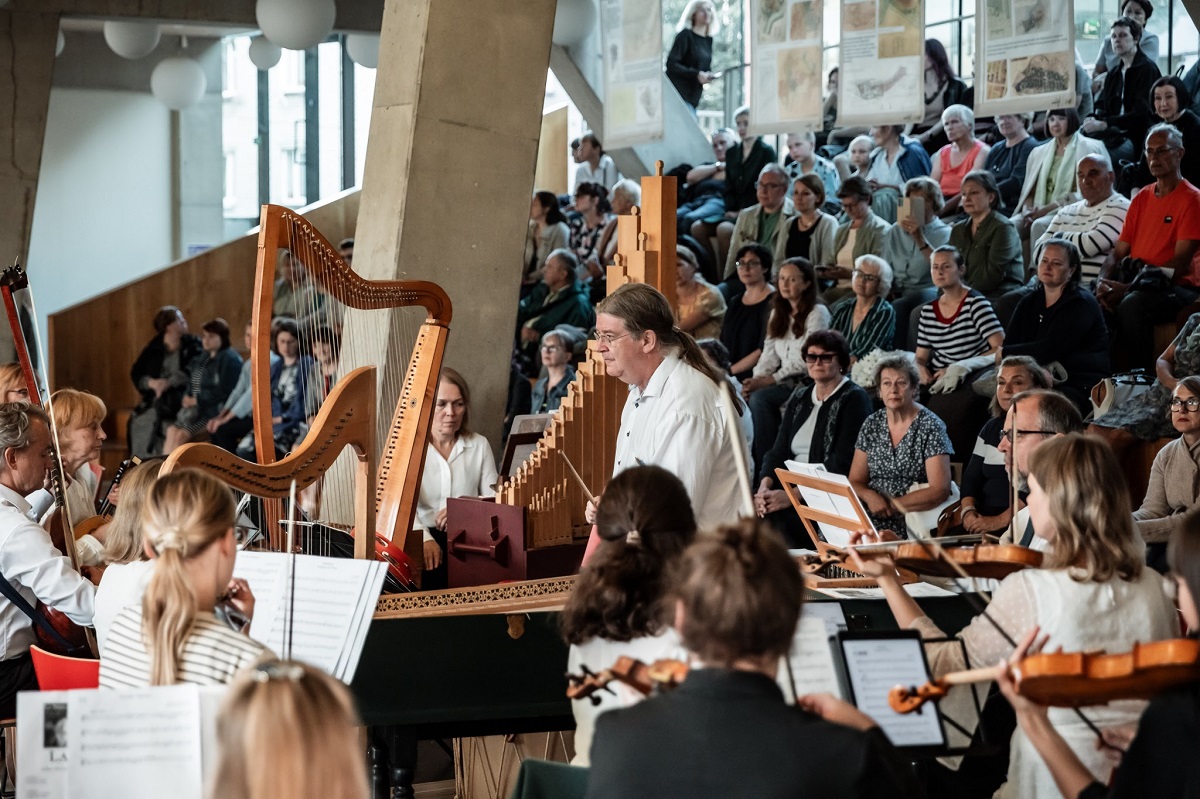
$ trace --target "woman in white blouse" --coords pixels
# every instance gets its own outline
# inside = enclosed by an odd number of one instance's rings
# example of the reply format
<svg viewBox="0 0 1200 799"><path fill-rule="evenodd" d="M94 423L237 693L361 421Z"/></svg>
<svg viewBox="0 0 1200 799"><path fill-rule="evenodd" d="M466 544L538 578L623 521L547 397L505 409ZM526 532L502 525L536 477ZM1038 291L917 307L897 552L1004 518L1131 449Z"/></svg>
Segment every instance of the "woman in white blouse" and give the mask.
<svg viewBox="0 0 1200 799"><path fill-rule="evenodd" d="M1037 535L1051 542L1044 568L1017 571L1002 582L987 610L991 620L978 616L956 636L960 641L929 646L930 668L936 678L964 668L991 665L1009 658L1018 642L1037 626L1050 636L1045 650L1129 652L1133 644L1178 636L1178 618L1160 575L1144 566L1143 544L1134 531L1128 491L1118 461L1104 441L1078 434L1047 438L1031 456L1028 507ZM996 795L1001 798L1045 799L1061 796L1051 774L1019 729L1013 736L1007 782ZM879 583L900 627L919 630L926 639L945 637L901 586L891 558L863 559L856 552L851 560ZM1097 746L1095 735L1072 710L1051 709L1049 720L1099 781L1106 782L1113 765ZM1083 708L1083 714L1102 730L1135 721L1146 703L1122 700L1102 707ZM955 696L943 703L943 711L954 712ZM969 717L973 711L958 714L960 721Z"/></svg>
<svg viewBox="0 0 1200 799"><path fill-rule="evenodd" d="M751 411L754 431L753 453L756 462L760 462L763 454L774 444L780 421L782 407L799 381L808 375L802 352L805 340L812 332L829 328L830 312L817 298L817 288L813 265L805 258L792 258L782 263L778 275L778 290L771 298L771 310L761 356L753 369L752 376L742 382L742 393Z"/></svg>
<svg viewBox="0 0 1200 799"><path fill-rule="evenodd" d="M423 530L424 572L422 587L426 589L444 587L446 580L444 557L448 498L481 496L491 491L498 478L494 455L486 438L469 430L470 389L462 375L449 367L441 369L414 527Z"/></svg>

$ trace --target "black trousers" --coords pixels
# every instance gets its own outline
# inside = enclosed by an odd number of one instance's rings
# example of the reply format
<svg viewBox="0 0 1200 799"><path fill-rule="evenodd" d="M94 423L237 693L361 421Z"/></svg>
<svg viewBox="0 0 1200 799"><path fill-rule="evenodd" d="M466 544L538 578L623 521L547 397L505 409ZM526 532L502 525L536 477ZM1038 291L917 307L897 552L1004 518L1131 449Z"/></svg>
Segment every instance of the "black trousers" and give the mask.
<svg viewBox="0 0 1200 799"><path fill-rule="evenodd" d="M16 696L19 691L38 690L39 686L34 671L30 655L26 653L11 659L0 661L0 719L10 719L16 717Z"/></svg>

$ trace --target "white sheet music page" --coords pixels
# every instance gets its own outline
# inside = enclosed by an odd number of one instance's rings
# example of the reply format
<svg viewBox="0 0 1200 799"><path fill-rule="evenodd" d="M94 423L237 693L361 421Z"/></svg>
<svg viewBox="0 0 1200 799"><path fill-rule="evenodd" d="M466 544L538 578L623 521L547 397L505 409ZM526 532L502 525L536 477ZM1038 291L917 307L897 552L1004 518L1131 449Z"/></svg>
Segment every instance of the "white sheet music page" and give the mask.
<svg viewBox="0 0 1200 799"><path fill-rule="evenodd" d="M785 670L789 661L796 690L800 696L812 693L829 693L843 699L843 693L837 677L837 671L829 641L828 627L824 618L801 615L787 660L782 660L778 681L783 689L785 696L792 697L792 687Z"/></svg>
<svg viewBox="0 0 1200 799"><path fill-rule="evenodd" d="M68 799L67 771L69 755L68 749L67 717L69 713L69 698L74 692L65 691L43 692L20 692L17 697L17 770L20 775L20 796L24 799Z"/></svg>
<svg viewBox="0 0 1200 799"><path fill-rule="evenodd" d="M848 546L852 530L858 529L861 525L856 509L851 501L840 495L802 485L795 486L806 505L814 509L832 514L846 520L848 529L823 523L820 526L821 534L827 543L839 547ZM851 487L849 480L843 475L827 471L822 464L806 464L795 461L787 460L784 465L791 472ZM867 517L870 532L874 532L874 528Z"/></svg>
<svg viewBox="0 0 1200 799"><path fill-rule="evenodd" d="M888 693L895 685L922 685L929 679L919 638L894 638L890 639L868 639L843 641L842 646L848 676L857 707L876 721L889 740L896 746L912 746L943 744L943 736L937 713L930 709L922 713L898 714L888 704Z"/></svg>
<svg viewBox="0 0 1200 799"><path fill-rule="evenodd" d="M68 765L68 779L72 796L86 796L92 799L203 799L201 756L201 718L199 693L196 685L178 685L130 690L93 690L72 692L67 723L67 734L72 756Z"/></svg>
<svg viewBox="0 0 1200 799"><path fill-rule="evenodd" d="M348 684L353 680L361 655L387 571L387 564L381 561L372 561L372 572L368 577L363 589L364 595L358 606L358 613L352 627L352 633L337 668L337 672L334 676Z"/></svg>

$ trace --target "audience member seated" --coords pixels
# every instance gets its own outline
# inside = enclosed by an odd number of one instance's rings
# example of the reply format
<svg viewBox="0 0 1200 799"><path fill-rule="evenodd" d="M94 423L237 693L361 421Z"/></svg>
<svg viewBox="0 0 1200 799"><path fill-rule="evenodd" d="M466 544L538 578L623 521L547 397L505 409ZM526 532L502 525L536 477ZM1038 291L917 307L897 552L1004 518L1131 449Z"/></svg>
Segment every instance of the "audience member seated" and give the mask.
<svg viewBox="0 0 1200 799"><path fill-rule="evenodd" d="M724 268L723 281L730 281L736 273L734 254L747 244L757 243L769 249L776 263L781 262L785 255L788 233L787 221L793 213L791 199L787 197L789 182L785 169L772 162L763 168L755 185L758 202L744 209L738 213L730 241L729 255Z"/></svg>
<svg viewBox="0 0 1200 799"><path fill-rule="evenodd" d="M725 263L731 248L730 242L734 232L734 223L740 212L758 202L757 182L764 167L777 162L776 152L758 136L749 132L750 108L744 105L735 112L735 123L741 146L730 146L725 153L725 171L724 218L711 233L707 227L700 229L693 226L692 235L702 242L707 242L715 234L718 243L716 264Z"/></svg>
<svg viewBox="0 0 1200 799"><path fill-rule="evenodd" d="M717 338L701 338L696 341L697 346L704 354L707 361L720 373L724 375L731 391L731 396L736 396L741 389L741 385L729 372L731 362L727 348ZM747 447L751 446L754 437L753 422L749 408L743 406L740 410L740 423Z"/></svg>
<svg viewBox="0 0 1200 799"><path fill-rule="evenodd" d="M218 414L206 424L206 429L210 436L212 443L230 452L236 452L239 443L245 435L251 431L253 425L252 416L251 372L252 364L251 358L246 358L241 367L237 381ZM244 339L245 348L248 352L253 348L252 324L248 323L245 328ZM271 373L275 373L280 359L277 353L272 348L269 352Z"/></svg>
<svg viewBox="0 0 1200 799"><path fill-rule="evenodd" d="M1102 143L1080 133L1080 119L1073 109L1054 109L1048 112L1047 125L1051 138L1034 148L1029 156L1024 181L1012 220L1022 238L1031 242L1038 240L1052 215L1059 209L1079 199L1076 180L1077 168L1080 161L1090 155L1107 155Z"/></svg>
<svg viewBox="0 0 1200 799"><path fill-rule="evenodd" d="M1193 375L1180 380L1173 391L1169 406L1171 423L1180 436L1166 445L1155 457L1149 479L1147 494L1141 506L1133 515L1135 527L1142 538L1149 545L1148 560L1153 565L1161 560L1155 553L1181 526L1185 515L1200 502L1200 388L1200 376Z"/></svg>
<svg viewBox="0 0 1200 799"><path fill-rule="evenodd" d="M917 401L919 373L909 357L901 355L881 359L876 368L875 383L884 408L869 415L858 434L849 479L855 491L866 506L869 517L877 530L889 532L900 538L909 538L904 514L936 509L952 497L950 457L953 452L944 422ZM928 531L917 530L917 534L927 537Z"/></svg>
<svg viewBox="0 0 1200 799"><path fill-rule="evenodd" d="M308 406L306 410L310 424L318 412L325 399L333 388L339 375L340 339L336 331L328 327L321 326L309 331L306 343L312 353L314 364L310 374L310 385L306 395Z"/></svg>
<svg viewBox="0 0 1200 799"><path fill-rule="evenodd" d="M1175 76L1167 76L1158 79L1152 86L1151 100L1155 115L1153 121L1171 124L1179 129L1185 142L1200 142L1200 117L1189 108L1192 99L1182 80ZM1122 176L1122 187L1133 192L1155 182L1149 170L1144 152L1142 158L1133 166L1126 169ZM1193 145L1190 150L1185 150L1181 163L1181 173L1184 179L1195 186L1200 186L1200 146Z"/></svg>
<svg viewBox="0 0 1200 799"><path fill-rule="evenodd" d="M876 146L871 155L865 175L859 172L867 181L871 190L871 204L873 212L889 224L895 223L900 194L907 181L920 176L928 176L933 168L929 156L918 140L903 137L903 125L880 125L872 129L872 137Z"/></svg>
<svg viewBox="0 0 1200 799"><path fill-rule="evenodd" d="M542 335L563 323L587 330L595 323L595 314L590 301L588 286L578 280L579 260L569 249L558 249L548 256L542 279L519 303L518 310L519 343L522 351L532 363L536 363L536 350Z"/></svg>
<svg viewBox="0 0 1200 799"><path fill-rule="evenodd" d="M666 59L666 74L671 83L694 115L703 95L703 87L719 76L711 70L713 37L719 29L719 23L713 3L709 0L692 0L686 6L676 27L677 33Z"/></svg>
<svg viewBox="0 0 1200 799"><path fill-rule="evenodd" d="M273 286L272 317L286 316L300 320L318 311L324 296L312 281L308 271L298 258L290 253L284 252L280 254L277 266L277 276Z"/></svg>
<svg viewBox="0 0 1200 799"><path fill-rule="evenodd" d="M231 491L215 477L192 468L161 475L150 491L141 516L145 544L154 554L152 573L141 603L126 607L113 619L101 657L99 685L103 688L129 688L182 683L217 685L229 683L236 674L272 654L263 645L218 620L217 605L227 603L249 619L254 615L254 597L246 580L232 577L237 545L234 533L235 505Z"/></svg>
<svg viewBox="0 0 1200 799"><path fill-rule="evenodd" d="M933 282L941 293L937 299L921 307L918 323L916 357L922 389L928 391L929 409L945 421L956 452L964 461L971 449L975 434L986 417L987 400L974 392L972 383L997 364L999 351L1005 340L1004 331L990 303L963 280L965 269L959 252L949 245L934 250L932 258Z"/></svg>
<svg viewBox="0 0 1200 799"><path fill-rule="evenodd" d="M770 298L771 309L762 353L749 378L742 383L741 392L752 413L755 436L752 450L755 463L760 463L766 451L774 442L780 419L780 410L797 384L808 375L802 352L807 337L816 331L829 328L830 316L828 308L817 300L815 275L811 264L806 260L797 258L785 261L779 270L777 289Z"/></svg>
<svg viewBox="0 0 1200 799"><path fill-rule="evenodd" d="M785 468L788 460L822 464L828 471L843 475L849 475L859 431L872 409L869 394L849 379L850 355L846 339L837 330L816 331L804 340L802 355L812 381L797 385L784 407L782 423L769 449L759 461L757 490L755 504L758 515L769 520L784 537L790 548L811 548L812 544L785 493L776 480L775 469Z"/></svg>
<svg viewBox="0 0 1200 799"><path fill-rule="evenodd" d="M1149 389L1119 403L1114 403L1108 412L1093 420L1087 432L1105 437L1118 457L1123 456L1129 447L1137 441L1153 442L1176 434L1170 412L1172 393L1182 379L1194 375L1200 375L1200 314L1192 314L1174 340L1156 360L1156 379Z"/></svg>
<svg viewBox="0 0 1200 799"><path fill-rule="evenodd" d="M613 665L620 656L632 657L648 664L662 659L687 659L677 631L666 623L670 609L668 593L671 574L684 550L696 538L696 525L687 490L674 474L658 466L636 466L614 477L603 492L597 511L596 526L601 542L582 568L558 621L563 636L570 645L567 673L578 674L585 667L596 673ZM589 766L596 719L610 710L632 706L644 698L638 691L617 682L609 684L613 691L597 691L598 704L586 699L571 702L576 722L574 765Z"/></svg>
<svg viewBox="0 0 1200 799"><path fill-rule="evenodd" d="M991 172L996 179L1001 195L1001 214L1011 217L1015 211L1026 177L1029 156L1038 144L1037 140L1030 135L1026 127L1028 115L1010 114L1000 114L995 117L998 132L1003 139L992 146L983 168Z"/></svg>
<svg viewBox="0 0 1200 799"><path fill-rule="evenodd" d="M94 604L94 588L53 545L45 530L29 517L30 506L24 497L42 488L51 465L52 439L49 418L43 410L26 402L0 403L0 537L0 573L31 603L37 601L62 612L76 624L86 626L92 623ZM0 660L0 718L15 718L17 691L37 690L38 686L29 653L30 644L36 643L32 620L13 603L6 601L0 605L0 618L3 622L2 656Z"/></svg>
<svg viewBox="0 0 1200 799"><path fill-rule="evenodd" d="M1048 389L1051 385L1046 373L1035 360L1026 356L1009 356L1002 361L997 374L996 389L991 407L992 416L980 429L972 452L964 467L961 483L961 517L963 530L968 533L997 533L1006 529L1011 522L1012 510L1011 483L1000 446L1005 419L1014 396L1030 389Z"/></svg>
<svg viewBox="0 0 1200 799"><path fill-rule="evenodd" d="M230 330L224 319L217 317L202 325L201 342L204 351L196 356L189 366L190 376L189 384L181 402L181 408L174 419L166 427L163 454L168 455L180 446L206 431L207 423L217 416L236 384L242 365L241 355L230 346Z"/></svg>
<svg viewBox="0 0 1200 799"><path fill-rule="evenodd" d="M821 295L825 301L832 303L852 293L852 267L862 255L881 256L883 251L883 238L889 224L873 212L871 187L860 177L852 177L844 182L838 192L844 215L835 232L830 261L823 263L818 262L816 268L822 287Z"/></svg>
<svg viewBox="0 0 1200 799"><path fill-rule="evenodd" d="M847 340L852 364L878 349L886 350L891 347L895 328L895 311L885 297L892 283L892 270L885 260L871 255L864 255L857 258L852 280L853 296L844 298L832 307L830 327L843 335Z"/></svg>
<svg viewBox="0 0 1200 799"><path fill-rule="evenodd" d="M307 392L311 383L310 375L315 366L311 355L300 353L298 325L291 318L275 319L272 325L273 344L281 360L272 363L271 376L272 421L275 453L279 457L286 455L307 432ZM246 459L254 459L256 450L254 437L251 433L239 443L236 454Z"/></svg>
<svg viewBox="0 0 1200 799"><path fill-rule="evenodd" d="M1131 203L1120 237L1097 285L1097 297L1106 310L1114 313L1117 344L1114 354L1117 368L1149 366L1153 357L1153 327L1157 324L1172 321L1180 310L1195 301L1200 291L1200 277L1193 259L1200 244L1200 190L1182 178L1180 170L1183 143L1179 130L1169 125L1158 125L1151 129L1146 139L1146 154L1155 185L1140 191Z"/></svg>
<svg viewBox="0 0 1200 799"><path fill-rule="evenodd" d="M1144 566L1142 550L1133 528L1128 494L1117 459L1101 441L1074 433L1042 443L1031 458L1029 509L1039 534L1051 542L1044 568L1019 570L1003 580L993 595L986 618L977 615L950 643L927 644L930 669L936 678L969 667L996 663L1014 654L1014 641L1031 640L1038 629L1049 635L1048 647L1073 652L1128 652L1134 643L1172 638L1179 633L1175 610L1165 593L1162 577ZM903 589L890 556L864 559L854 553L852 563L877 579L900 628L919 630L924 638L942 639L946 636ZM1001 799L1048 799L1061 796L1048 769L1031 753L1022 733L1015 733L1011 747L1007 782L995 795ZM1113 763L1097 748L1095 734L1069 708L1052 711L1051 722L1100 781L1106 780ZM1085 710L1088 719L1102 730L1135 720L1145 702L1118 702Z"/></svg>
<svg viewBox="0 0 1200 799"><path fill-rule="evenodd" d="M895 310L896 317L894 347L911 350L914 345L909 343L910 319L916 308L935 299L937 292L932 283L929 258L933 250L948 243L951 228L939 217L944 201L941 189L935 181L927 177L917 177L905 184L905 198L921 198L923 207L921 218L906 214L889 227L883 238L883 257L892 269L894 281L889 299Z"/></svg>
<svg viewBox="0 0 1200 799"><path fill-rule="evenodd" d="M470 429L470 388L461 373L443 366L439 380L413 529L422 531L424 568L422 589L444 588L446 584L445 552L446 542L447 499L453 497L476 497L489 494L497 480L495 458L488 440Z"/></svg>
<svg viewBox="0 0 1200 799"><path fill-rule="evenodd" d="M943 44L936 38L926 38L924 45L924 86L925 114L922 122L914 127L913 132L919 143L927 153L932 154L948 143L942 120L942 111L956 104L971 106L973 102L973 92L962 79L957 76Z"/></svg>
<svg viewBox="0 0 1200 799"><path fill-rule="evenodd" d="M769 282L773 261L771 251L759 244L746 244L736 252L737 275L745 291L730 299L722 325L720 339L728 350L732 363L730 373L740 382L749 378L762 353L766 332L767 321L771 308L769 300L774 288Z"/></svg>
<svg viewBox="0 0 1200 799"><path fill-rule="evenodd" d="M96 502L101 472L99 463L102 446L107 437L101 426L108 412L101 398L87 392L64 388L57 391L50 397L57 433L57 443L65 480L62 492L72 525L96 515ZM43 489L25 497L33 510L33 518L38 518L49 531L53 542L60 551L66 552L63 536L66 529L61 516L53 523L50 517L58 512L52 491ZM103 532L97 529L96 535L83 535L75 540L79 566L103 566Z"/></svg>
<svg viewBox="0 0 1200 799"><path fill-rule="evenodd" d="M959 104L948 106L942 113L942 124L949 142L933 155L930 177L938 183L946 202L942 215L949 218L957 215L959 208L958 196L964 176L971 171L985 169L991 148L974 135L974 113L969 107Z"/></svg>
<svg viewBox="0 0 1200 799"><path fill-rule="evenodd" d="M569 248L574 252L580 263L586 263L592 256L609 220L609 213L612 209L608 199L608 188L597 183L585 182L576 187L574 198L577 214L569 220Z"/></svg>
<svg viewBox="0 0 1200 799"><path fill-rule="evenodd" d="M726 311L726 303L723 295L717 288L706 281L701 274L695 254L685 246L676 245L677 287L676 324L680 329L696 338L711 338L719 336Z"/></svg>
<svg viewBox="0 0 1200 799"><path fill-rule="evenodd" d="M677 208L678 235L691 234L708 247L708 240L715 234L715 227L725 216L725 181L726 173L725 162L727 151L738 141L735 133L728 128L720 128L711 135L711 143L715 162L694 167L685 175L685 201Z"/></svg>
<svg viewBox="0 0 1200 799"><path fill-rule="evenodd" d="M962 208L968 218L954 225L949 238L949 244L958 250L965 265L965 280L973 288L990 299L998 298L1005 293L1020 286L1024 272L1020 240L1012 223L998 212L1000 196L995 177L985 170L975 170L965 177L960 195Z"/></svg>
<svg viewBox="0 0 1200 799"><path fill-rule="evenodd" d="M0 365L0 403L28 401L30 397L28 385L22 368L19 363L14 362Z"/></svg>
<svg viewBox="0 0 1200 799"><path fill-rule="evenodd" d="M1142 25L1127 17L1121 17L1112 24L1109 39L1114 54L1120 61L1105 78L1103 89L1096 102L1093 113L1080 127L1084 134L1104 142L1113 163L1134 162L1141 156L1143 140L1153 112L1151 105L1151 87L1161 76L1158 66L1138 47L1143 33Z"/></svg>
<svg viewBox="0 0 1200 799"><path fill-rule="evenodd" d="M608 188L622 178L611 157L606 154L597 136L590 129L579 138L579 161L574 180L575 191L584 183L594 183Z"/></svg>
<svg viewBox="0 0 1200 799"><path fill-rule="evenodd" d="M1114 180L1113 168L1106 154L1093 154L1080 159L1076 173L1077 186L1082 199L1064 206L1054 213L1046 230L1036 241L1032 249L1033 259L1039 259L1042 245L1053 239L1065 240L1077 247L1082 259L1081 273L1084 284L1091 288L1119 238L1129 207L1129 200L1113 190Z"/></svg>
<svg viewBox="0 0 1200 799"><path fill-rule="evenodd" d="M595 249L586 257L585 264L593 285L604 285L607 267L612 265L616 254L618 239L617 232L619 216L631 214L633 208L641 203L641 189L638 183L629 179L621 179L612 188L610 214Z"/></svg>
<svg viewBox="0 0 1200 799"><path fill-rule="evenodd" d="M827 694L799 696L799 708L788 705L776 680L781 656L791 649L802 605L802 579L777 536L762 522L744 521L699 538L685 552L672 592L674 625L692 658L688 676L677 689L602 715L596 724L587 794L590 799L613 797L647 797L681 799L707 795L779 799L796 796L799 786L816 796L854 798L919 795L906 762L899 758L872 720L850 705Z"/></svg>
<svg viewBox="0 0 1200 799"><path fill-rule="evenodd" d="M1014 666L1003 664L998 684L1003 695L1012 703L1027 748L1032 748L1048 767L1060 795L1082 799L1132 799L1149 795L1161 799L1185 799L1200 779L1197 760L1192 756L1200 694L1200 683L1189 683L1154 696L1135 724L1103 731L1104 744L1122 749L1119 763L1108 778L1097 780L1093 769L1083 762L1059 731L1050 711L1019 695L1014 683ZM1171 538L1168 548L1170 575L1168 584L1177 590L1180 616L1190 631L1200 627L1197 598L1200 594L1200 517L1191 513ZM1009 663L1017 662L1033 650L1021 645Z"/></svg>
<svg viewBox="0 0 1200 799"><path fill-rule="evenodd" d="M1042 248L1037 270L1037 284L1032 293L1018 303L1007 326L1002 352L1004 356L1025 355L1048 367L1058 364L1067 377L1056 382L1055 388L1075 402L1083 413L1089 408L1091 387L1110 374L1108 334L1102 311L1093 294L1081 286L1081 260L1079 250L1067 240L1050 239Z"/></svg>
<svg viewBox="0 0 1200 799"><path fill-rule="evenodd" d="M1146 23L1154 11L1150 0L1125 0L1120 10L1120 16L1133 20L1142 27L1142 34L1138 43L1139 49L1151 62L1157 64L1160 53L1160 42L1157 36L1146 29ZM1101 93L1101 86L1104 81L1100 78L1117 69L1123 59L1114 52L1111 37L1104 37L1093 71L1096 82L1093 86L1093 94Z"/></svg>
<svg viewBox="0 0 1200 799"><path fill-rule="evenodd" d="M131 369L131 379L142 398L129 420L128 438L131 454L138 457L148 457L161 453L163 426L174 419L181 406L181 402L189 381L187 367L202 350L201 341L196 337L188 334L187 321L176 306L164 306L155 313L153 323L156 335L141 352Z"/></svg>
<svg viewBox="0 0 1200 799"><path fill-rule="evenodd" d="M785 165L789 180L794 182L804 175L813 175L820 179L824 187L824 197L832 197L836 195L841 179L833 163L815 153L815 135L811 132L789 134L786 140L788 151L791 161Z"/></svg>
<svg viewBox="0 0 1200 799"><path fill-rule="evenodd" d="M105 568L95 594L94 626L99 650L104 651L110 626L119 613L128 607L140 604L153 571L153 564L146 550L142 533L141 512L159 475L164 460L158 458L145 461L129 469L121 480L116 508L111 520L104 528L105 544L103 554Z"/></svg>
<svg viewBox="0 0 1200 799"><path fill-rule="evenodd" d="M826 202L825 186L819 177L810 174L801 176L793 182L793 205L795 213L787 222L785 258L804 258L815 264L832 262L834 258L834 236L838 221L831 215L822 210Z"/></svg>
<svg viewBox="0 0 1200 799"><path fill-rule="evenodd" d="M216 721L216 760L211 795L229 799L267 799L271 796L286 796L292 799L359 799L370 794L361 736L362 726L352 695L346 686L318 669L296 661L267 660L236 678L222 702Z"/></svg>
<svg viewBox="0 0 1200 799"><path fill-rule="evenodd" d="M871 153L874 147L874 139L865 133L854 138L845 152L834 157L833 162L838 171L841 182L854 175L866 175L870 162Z"/></svg>
<svg viewBox="0 0 1200 799"><path fill-rule="evenodd" d="M541 279L546 260L553 251L569 247L570 231L565 217L559 208L557 196L547 191L539 191L534 193L531 203L530 218L525 252L523 282L527 285L535 284Z"/></svg>
<svg viewBox="0 0 1200 799"><path fill-rule="evenodd" d="M353 262L354 238L344 238L339 242L338 247L340 257L344 260L347 265L352 266Z"/></svg>
<svg viewBox="0 0 1200 799"><path fill-rule="evenodd" d="M551 413L556 411L567 394L568 387L575 377L576 372L571 362L575 341L574 336L561 329L553 329L543 335L540 347L541 361L544 371L532 388L530 413L536 414Z"/></svg>

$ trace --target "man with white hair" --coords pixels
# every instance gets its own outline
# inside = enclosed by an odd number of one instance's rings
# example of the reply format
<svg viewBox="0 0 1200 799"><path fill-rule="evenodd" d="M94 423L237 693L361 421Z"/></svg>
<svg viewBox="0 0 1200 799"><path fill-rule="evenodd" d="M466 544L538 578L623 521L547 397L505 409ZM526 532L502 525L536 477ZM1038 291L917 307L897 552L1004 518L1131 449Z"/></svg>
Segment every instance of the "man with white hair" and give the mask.
<svg viewBox="0 0 1200 799"><path fill-rule="evenodd" d="M1075 245L1082 257L1082 279L1086 285L1098 277L1102 266L1112 251L1121 233L1130 204L1129 200L1113 190L1114 174L1111 162L1106 154L1092 154L1080 159L1077 165L1077 183L1082 199L1060 208L1054 215L1045 233L1034 243L1032 263L1037 263L1041 246L1050 239L1063 239Z"/></svg>
<svg viewBox="0 0 1200 799"><path fill-rule="evenodd" d="M773 162L763 167L755 184L757 203L746 208L738 213L731 240L723 278L730 279L736 274L736 253L744 244L757 243L772 251L777 269L784 259L787 236L786 220L794 212L788 192L790 181L785 168Z"/></svg>

